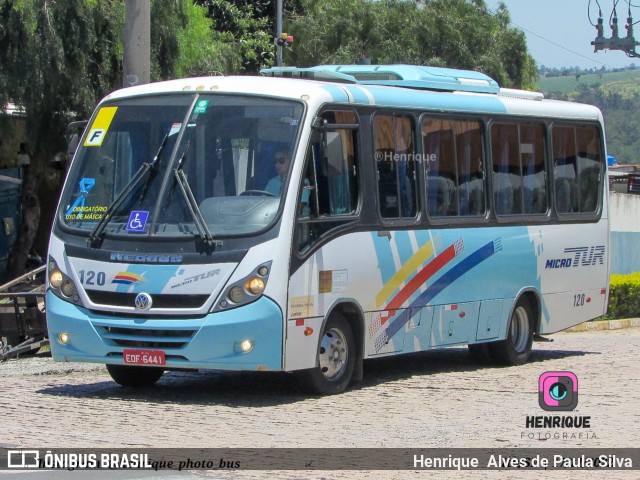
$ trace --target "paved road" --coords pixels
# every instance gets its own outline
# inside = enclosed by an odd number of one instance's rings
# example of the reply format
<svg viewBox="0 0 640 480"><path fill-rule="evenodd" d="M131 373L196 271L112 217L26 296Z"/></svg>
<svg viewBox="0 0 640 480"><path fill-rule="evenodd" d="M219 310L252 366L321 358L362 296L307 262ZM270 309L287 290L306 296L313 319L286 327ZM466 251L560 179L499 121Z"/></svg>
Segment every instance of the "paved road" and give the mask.
<svg viewBox="0 0 640 480"><path fill-rule="evenodd" d="M18 360L0 364L0 408L2 423L0 445L27 448L134 447L389 447L412 448L445 447L640 447L640 362L640 329L557 334L553 343L536 343L528 365L504 368L474 365L464 347L367 362L363 384L339 396L313 397L300 392L287 374L168 373L150 390L132 390L116 386L102 367L90 366L90 370L79 370L75 364L57 364L48 359ZM571 415L591 416L591 427L587 429L535 430L525 428L526 416L547 414L538 406L537 383L542 372L568 369L579 378L579 405ZM218 471L193 473L194 478L417 478L452 478L451 472L403 472L391 475L387 472L239 472L228 475ZM499 478L541 478L536 472L502 472ZM640 478L639 473L608 472L605 478ZM482 478L499 472L467 472L457 477ZM603 478L603 473L581 471L580 478ZM567 478L567 472L545 472L546 478ZM30 375L24 375L20 362L29 362Z"/></svg>

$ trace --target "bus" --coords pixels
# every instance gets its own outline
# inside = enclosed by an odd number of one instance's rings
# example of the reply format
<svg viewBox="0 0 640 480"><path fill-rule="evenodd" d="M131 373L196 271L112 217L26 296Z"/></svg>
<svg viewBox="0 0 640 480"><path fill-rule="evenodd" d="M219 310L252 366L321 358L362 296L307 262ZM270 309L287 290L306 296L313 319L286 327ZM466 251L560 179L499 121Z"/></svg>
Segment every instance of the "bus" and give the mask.
<svg viewBox="0 0 640 480"><path fill-rule="evenodd" d="M533 341L606 313L609 271L606 156L602 114L593 106L544 99L540 93L503 88L480 72L407 65L332 65L307 68L282 67L263 70L260 76L216 76L159 82L115 91L101 101L89 121L70 166L53 225L48 256L47 313L52 355L56 361L104 363L114 381L125 386L150 386L169 370L290 371L313 392L334 395L363 379L363 360L466 344L473 359L519 365L528 361Z"/></svg>

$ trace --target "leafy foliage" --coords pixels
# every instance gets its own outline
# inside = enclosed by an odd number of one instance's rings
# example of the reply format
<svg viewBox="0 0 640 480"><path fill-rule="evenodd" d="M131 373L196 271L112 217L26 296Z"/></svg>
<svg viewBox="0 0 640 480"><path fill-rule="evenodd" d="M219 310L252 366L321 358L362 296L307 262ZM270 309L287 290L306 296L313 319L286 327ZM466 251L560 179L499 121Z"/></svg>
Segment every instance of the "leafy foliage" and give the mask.
<svg viewBox="0 0 640 480"><path fill-rule="evenodd" d="M640 91L621 93L620 89L611 88L608 82L603 77L602 84L597 83L590 86L581 82L577 83L574 91L569 93L549 92L546 97L564 100L568 100L595 105L602 111L604 120L607 146L608 153L614 156L619 164L640 164L640 159L637 152L640 151L640 117L636 114L640 109Z"/></svg>
<svg viewBox="0 0 640 480"><path fill-rule="evenodd" d="M607 317L612 318L625 318L640 317L640 272L624 275L616 274L611 275L609 301Z"/></svg>
<svg viewBox="0 0 640 480"><path fill-rule="evenodd" d="M0 106L10 101L24 107L27 114L28 150L32 160L23 183L23 223L16 245L9 261L8 275L18 275L23 269L39 228L36 250L44 254L63 173L50 170L49 163L58 153L66 150L65 139L66 125L73 120L87 118L99 99L122 84L124 2L113 0L0 0ZM152 5L152 80L172 77L178 70L189 71L191 66L187 58L194 58L202 64L211 65L212 52L208 50L200 55L181 57L181 45L211 44L209 28L189 30L188 21L199 13L190 0L153 0Z"/></svg>
<svg viewBox="0 0 640 480"><path fill-rule="evenodd" d="M506 87L531 87L537 78L534 61L527 52L524 34L509 26L509 15L507 9L501 7L496 14L491 13L483 0L426 0L422 2L410 2L399 0L382 0L375 2L364 0L302 0L304 15L292 15L287 29L297 38L294 47L287 52L287 62L298 66L339 63L353 63L365 57L375 64L396 63L418 64L477 70L484 72Z"/></svg>

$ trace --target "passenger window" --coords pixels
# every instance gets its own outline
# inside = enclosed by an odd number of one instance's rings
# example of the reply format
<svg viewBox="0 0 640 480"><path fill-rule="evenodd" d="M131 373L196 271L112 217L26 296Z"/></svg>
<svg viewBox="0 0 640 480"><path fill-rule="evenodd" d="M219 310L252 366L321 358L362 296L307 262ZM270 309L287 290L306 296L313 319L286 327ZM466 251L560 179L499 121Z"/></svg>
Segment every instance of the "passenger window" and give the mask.
<svg viewBox="0 0 640 480"><path fill-rule="evenodd" d="M557 213L596 213L600 192L599 188L603 158L601 147L601 140L599 130L594 126L554 126L552 134L554 161L555 204Z"/></svg>
<svg viewBox="0 0 640 480"><path fill-rule="evenodd" d="M482 123L474 120L458 120L438 118L423 118L422 129L425 163L427 175L426 187L428 215L432 217L450 216L482 216L485 212L484 148Z"/></svg>
<svg viewBox="0 0 640 480"><path fill-rule="evenodd" d="M357 210L359 198L359 173L357 145L357 117L353 111L329 111L323 113L321 119L326 121L325 126L314 134L306 155L304 175L299 197L298 220L296 230L296 244L301 252L333 228L343 225L347 220L351 221Z"/></svg>
<svg viewBox="0 0 640 480"><path fill-rule="evenodd" d="M544 214L547 210L544 134L544 126L533 124L505 124L495 123L492 128L493 184L495 209L497 215L532 214Z"/></svg>
<svg viewBox="0 0 640 480"><path fill-rule="evenodd" d="M375 159L377 170L379 211L382 218L390 218L415 217L417 213L416 164L416 158L414 152L413 129L413 121L409 117L393 115L377 115L374 119L375 153Z"/></svg>

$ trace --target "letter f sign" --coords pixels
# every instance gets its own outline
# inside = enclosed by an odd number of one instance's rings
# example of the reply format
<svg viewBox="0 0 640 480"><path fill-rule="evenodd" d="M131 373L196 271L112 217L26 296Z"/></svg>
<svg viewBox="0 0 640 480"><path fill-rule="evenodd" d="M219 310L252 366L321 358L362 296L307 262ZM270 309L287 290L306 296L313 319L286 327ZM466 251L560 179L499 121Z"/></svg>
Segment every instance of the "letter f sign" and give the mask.
<svg viewBox="0 0 640 480"><path fill-rule="evenodd" d="M84 143L84 146L101 146L103 140L106 133L106 129L92 129L89 133Z"/></svg>

